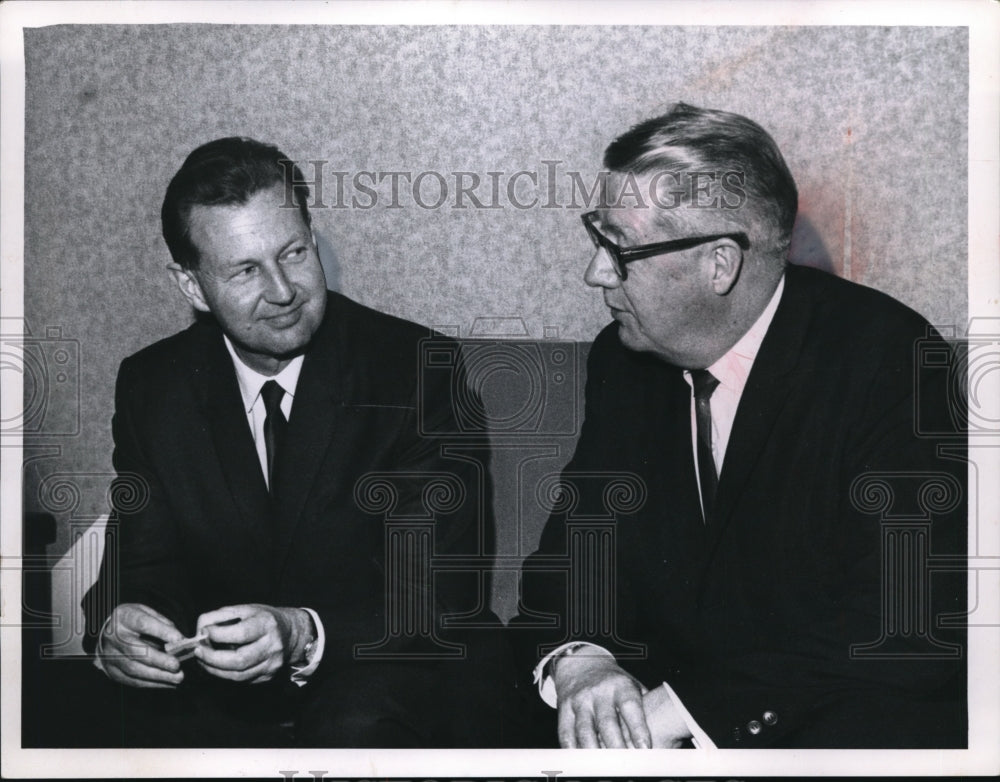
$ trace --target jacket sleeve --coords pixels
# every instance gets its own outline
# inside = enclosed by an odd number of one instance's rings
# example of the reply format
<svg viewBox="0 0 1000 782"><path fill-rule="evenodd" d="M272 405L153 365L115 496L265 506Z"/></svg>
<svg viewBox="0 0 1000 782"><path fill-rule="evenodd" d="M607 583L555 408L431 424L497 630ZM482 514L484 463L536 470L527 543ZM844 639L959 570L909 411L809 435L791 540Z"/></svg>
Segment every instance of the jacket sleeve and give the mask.
<svg viewBox="0 0 1000 782"><path fill-rule="evenodd" d="M157 445L144 435L139 424L144 398L141 373L135 370L133 361L127 358L121 365L116 383L115 410L112 425L114 444L113 463L117 476L110 492L112 507L107 526L105 551L97 581L84 596L83 605L86 619L85 650L92 653L103 624L118 604L129 602L144 604L164 614L184 632L193 621L183 607L189 604L187 581L179 552L176 528L160 481L146 455Z"/></svg>
<svg viewBox="0 0 1000 782"><path fill-rule="evenodd" d="M638 477L607 468L606 447L617 435L614 418L607 413L617 409L608 375L609 352L613 354L617 337L613 330L605 330L594 342L587 360L584 420L574 454L561 473L558 485L541 487L552 510L541 535L538 549L526 559L521 571L519 613L510 623L521 675L531 681L532 671L543 657L564 643L580 641L600 646L621 658L637 651L629 630L636 601L628 573L616 561L604 562L592 558L601 547L602 532L585 530L586 522L577 527L573 522L593 518L604 534L613 534L614 518L607 507L609 495L620 489L625 495L635 491ZM614 603L610 614L597 608L612 596L604 591L612 578Z"/></svg>

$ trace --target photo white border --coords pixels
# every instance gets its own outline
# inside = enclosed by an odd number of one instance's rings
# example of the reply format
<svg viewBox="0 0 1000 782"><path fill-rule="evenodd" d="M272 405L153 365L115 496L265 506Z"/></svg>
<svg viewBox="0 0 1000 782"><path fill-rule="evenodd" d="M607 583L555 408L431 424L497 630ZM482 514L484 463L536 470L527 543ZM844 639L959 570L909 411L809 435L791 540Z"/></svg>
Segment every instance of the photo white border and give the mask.
<svg viewBox="0 0 1000 782"><path fill-rule="evenodd" d="M23 317L24 28L58 24L145 24L178 22L280 24L427 24L719 25L803 25L968 26L970 48L969 123L969 318L1000 318L1000 164L998 158L1000 119L997 55L1000 50L1000 4L991 0L744 2L722 0L662 2L497 2L345 1L337 2L6 2L0 5L0 169L3 173L0 218L0 316ZM582 777L780 776L881 774L910 775L1000 774L1000 595L980 595L979 610L998 619L997 627L976 629L970 649L970 749L966 751L719 750L690 752L594 750L422 750L20 750L20 633L18 625L21 583L16 564L21 548L20 445L5 440L0 468L3 491L0 533L2 609L2 776L78 777L251 776L281 779L281 770L297 769L299 779L312 779L309 769L327 769L327 777L494 778L501 776L540 780L557 769L561 779ZM1000 558L1000 492L995 484L979 500L979 551L993 553L993 569ZM976 458L980 476L1000 475L1000 432ZM4 383L3 393L21 399L22 387L17 381ZM996 406L990 419L1000 420Z"/></svg>

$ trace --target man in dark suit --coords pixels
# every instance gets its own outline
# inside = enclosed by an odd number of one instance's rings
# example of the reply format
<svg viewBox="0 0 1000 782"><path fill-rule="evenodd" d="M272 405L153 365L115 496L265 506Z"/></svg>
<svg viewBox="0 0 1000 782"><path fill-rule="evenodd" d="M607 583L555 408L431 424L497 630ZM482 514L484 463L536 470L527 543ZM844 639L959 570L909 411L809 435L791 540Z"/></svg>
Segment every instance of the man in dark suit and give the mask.
<svg viewBox="0 0 1000 782"><path fill-rule="evenodd" d="M472 719L468 709L504 685L502 653L484 659L484 634L467 637L442 625L448 613L491 619L476 572L430 573L430 556L483 561L494 546L487 471L470 460L444 458L441 435L456 431L447 379L424 382L419 373L425 328L381 314L327 290L311 228L303 177L277 148L247 138L213 140L191 153L168 187L162 210L163 234L174 261L170 270L183 294L201 316L193 326L124 360L118 376L113 426L115 469L135 491L115 508L100 581L84 600L99 668L125 689L124 743L137 745L266 746L295 742L308 746L464 746L501 740L492 713ZM455 342L437 338L437 350L452 350L459 373Z"/></svg>
<svg viewBox="0 0 1000 782"><path fill-rule="evenodd" d="M966 462L941 450L937 439L923 436L915 418L945 432L952 413L943 372L931 373L916 360L920 345L948 348L920 316L884 294L786 261L797 205L796 186L774 141L758 124L735 114L676 104L664 115L636 126L611 144L604 155L609 175L599 209L583 218L597 249L584 279L600 289L615 321L599 334L589 355L585 421L577 449L562 478L565 489L521 578L525 618L554 613L560 625L532 647L542 697L559 711L551 730L565 747L961 747L966 745L964 634L960 629L965 608ZM572 579L543 565L562 556L599 564ZM610 518L602 549L577 530L599 518ZM631 496L624 500L607 491L610 480L629 483ZM931 573L929 561L952 563Z"/></svg>

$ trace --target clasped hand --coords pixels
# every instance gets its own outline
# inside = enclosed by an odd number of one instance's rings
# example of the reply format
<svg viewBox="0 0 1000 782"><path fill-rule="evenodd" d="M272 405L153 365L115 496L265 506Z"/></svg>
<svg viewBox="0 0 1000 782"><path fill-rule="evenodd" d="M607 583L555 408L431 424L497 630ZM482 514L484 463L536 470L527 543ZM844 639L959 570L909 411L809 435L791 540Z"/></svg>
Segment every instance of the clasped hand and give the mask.
<svg viewBox="0 0 1000 782"><path fill-rule="evenodd" d="M198 617L196 634L204 634L208 642L196 647L194 654L200 666L209 674L226 680L255 683L267 681L301 652L310 633L311 619L303 609L250 604L224 607ZM111 679L122 684L142 688L174 688L183 681L184 675L177 657L162 650L164 645L183 640L184 636L169 619L148 606L135 603L118 605L103 630L98 650L101 666Z"/></svg>
<svg viewBox="0 0 1000 782"><path fill-rule="evenodd" d="M194 655L204 670L214 676L232 681L258 683L272 679L277 672L294 659L294 655L304 647L311 620L307 612L297 608L280 608L257 604L224 607L201 615L197 622L197 634L206 634L208 643L197 647Z"/></svg>
<svg viewBox="0 0 1000 782"><path fill-rule="evenodd" d="M170 620L158 612L144 605L132 603L125 603L117 606L102 630L98 646L98 656L102 669L113 681L138 688L156 689L175 688L184 678L184 674L176 657L161 650L164 644L183 640L183 635Z"/></svg>

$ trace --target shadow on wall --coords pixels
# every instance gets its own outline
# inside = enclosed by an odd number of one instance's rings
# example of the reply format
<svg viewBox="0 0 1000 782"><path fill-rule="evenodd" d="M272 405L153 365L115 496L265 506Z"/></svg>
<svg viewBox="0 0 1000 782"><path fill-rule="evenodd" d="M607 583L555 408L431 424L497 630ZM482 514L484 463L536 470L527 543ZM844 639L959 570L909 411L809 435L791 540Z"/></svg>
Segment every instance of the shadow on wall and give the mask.
<svg viewBox="0 0 1000 782"><path fill-rule="evenodd" d="M326 279L327 289L333 291L340 292L341 277L340 272L340 260L334 246L326 236L319 232L315 232L315 238L320 260Z"/></svg>
<svg viewBox="0 0 1000 782"><path fill-rule="evenodd" d="M796 219L791 241L789 256L789 262L798 265L812 267L839 276L839 270L833 261L819 233L811 221L806 215L799 214Z"/></svg>

